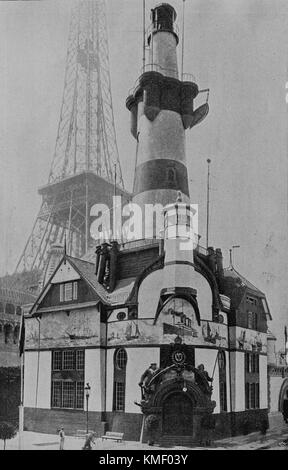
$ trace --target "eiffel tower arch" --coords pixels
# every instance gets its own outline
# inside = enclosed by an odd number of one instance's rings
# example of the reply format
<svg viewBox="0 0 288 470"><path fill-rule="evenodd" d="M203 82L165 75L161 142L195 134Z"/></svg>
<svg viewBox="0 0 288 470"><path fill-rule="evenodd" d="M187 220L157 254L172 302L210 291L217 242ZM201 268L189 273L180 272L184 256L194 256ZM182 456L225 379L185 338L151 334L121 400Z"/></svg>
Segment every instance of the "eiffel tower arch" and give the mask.
<svg viewBox="0 0 288 470"><path fill-rule="evenodd" d="M72 256L82 257L94 241L90 238L90 209L96 202L112 207L112 197L115 192L123 197L124 203L130 200L130 194L125 191L117 145L112 103L105 4L104 0L80 0L72 9L68 43L63 97L54 155L47 184L38 190L43 200L31 233L18 262L15 272L43 270L52 244L64 244L64 238L67 237L67 248Z"/></svg>

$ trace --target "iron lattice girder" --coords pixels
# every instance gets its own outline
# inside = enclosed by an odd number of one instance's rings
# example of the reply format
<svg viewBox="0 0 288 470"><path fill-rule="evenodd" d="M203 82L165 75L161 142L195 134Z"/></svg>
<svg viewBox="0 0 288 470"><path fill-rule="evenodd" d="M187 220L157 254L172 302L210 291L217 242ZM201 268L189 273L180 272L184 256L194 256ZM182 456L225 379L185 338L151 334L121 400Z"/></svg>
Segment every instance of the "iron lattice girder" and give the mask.
<svg viewBox="0 0 288 470"><path fill-rule="evenodd" d="M71 175L90 170L112 182L114 178L114 164L116 164L116 176L118 184L123 188L124 187L117 145L112 104L110 75L109 70L109 57L105 5L104 0L98 0L93 2L85 1L79 2L72 14L69 36L63 100L54 156L49 178L49 184Z"/></svg>
<svg viewBox="0 0 288 470"><path fill-rule="evenodd" d="M42 269L45 263L50 248L53 243L63 243L66 232L71 255L82 256L89 243L89 211L91 206L98 202L112 206L112 197L116 175L117 194L122 194L124 203L130 200L130 195L124 189L123 181L117 145L112 104L105 4L104 0L80 0L72 11L68 43L63 96L54 155L47 185L39 190L42 200L42 204L31 233L16 268L16 271L30 270L35 268Z"/></svg>
<svg viewBox="0 0 288 470"><path fill-rule="evenodd" d="M65 234L67 231L69 253L73 256L81 256L85 255L86 222L87 208L88 206L88 229L90 232L90 213L91 207L95 204L105 204L108 208L112 208L113 204L112 197L116 188L116 194L122 196L123 205L127 203L131 198L130 194L118 187L115 188L110 182L96 175L92 172L87 172L72 176L56 183L47 185L38 189L43 201L34 226L23 253L15 270L29 270L35 268L42 269L46 261L49 249L53 243L63 243ZM89 244L94 243L89 232L88 239Z"/></svg>

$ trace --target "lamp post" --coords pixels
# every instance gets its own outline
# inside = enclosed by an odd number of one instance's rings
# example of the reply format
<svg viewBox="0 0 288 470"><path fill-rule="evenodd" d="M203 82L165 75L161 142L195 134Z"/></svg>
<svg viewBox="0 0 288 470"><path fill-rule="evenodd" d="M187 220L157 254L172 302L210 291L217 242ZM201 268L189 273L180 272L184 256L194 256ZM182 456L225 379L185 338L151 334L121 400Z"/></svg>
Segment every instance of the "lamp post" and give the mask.
<svg viewBox="0 0 288 470"><path fill-rule="evenodd" d="M86 385L86 387L84 387L86 398L86 410L87 426L87 435L89 431L88 416L88 405L90 393L91 388L88 382Z"/></svg>

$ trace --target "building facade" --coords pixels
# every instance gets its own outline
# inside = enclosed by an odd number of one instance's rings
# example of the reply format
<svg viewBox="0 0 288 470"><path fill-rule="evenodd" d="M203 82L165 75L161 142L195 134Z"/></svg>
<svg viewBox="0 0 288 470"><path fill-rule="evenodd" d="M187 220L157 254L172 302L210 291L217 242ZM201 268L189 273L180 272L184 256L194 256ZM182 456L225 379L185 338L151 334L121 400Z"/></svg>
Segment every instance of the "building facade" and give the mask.
<svg viewBox="0 0 288 470"><path fill-rule="evenodd" d="M85 384L89 383L89 426L100 436L107 431L124 432L124 439L192 444L201 442L205 428L211 428L215 438L258 430L268 418L267 322L271 317L265 295L231 266L224 269L221 249L203 248L191 241L191 229L195 215L190 205L185 149L185 132L204 119L209 110L207 102L195 110L194 99L200 92L196 83L178 72L176 49L179 39L175 24L176 12L169 4L162 4L151 11L152 22L147 39L150 50L149 66L145 68L126 104L131 114L131 131L137 142L137 160L132 201L144 210L145 205L158 203L164 206L160 237L153 220L149 229L153 236L123 243L111 240L100 245L81 260L65 254L49 278L25 320L26 329L24 379L24 429L54 433L61 424L70 435L86 427Z"/></svg>

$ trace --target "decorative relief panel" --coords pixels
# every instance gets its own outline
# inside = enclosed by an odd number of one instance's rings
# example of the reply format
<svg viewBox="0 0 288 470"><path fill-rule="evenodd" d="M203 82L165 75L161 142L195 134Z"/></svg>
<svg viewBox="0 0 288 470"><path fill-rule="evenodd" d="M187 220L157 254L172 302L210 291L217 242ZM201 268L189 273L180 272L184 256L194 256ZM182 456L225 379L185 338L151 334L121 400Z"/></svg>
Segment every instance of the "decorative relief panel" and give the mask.
<svg viewBox="0 0 288 470"><path fill-rule="evenodd" d="M95 310L72 310L69 315L65 312L59 312L44 314L40 320L40 349L48 349L58 347L76 347L95 346L100 345L100 317L98 312ZM39 345L39 321L35 318L25 318L25 349L38 349Z"/></svg>

